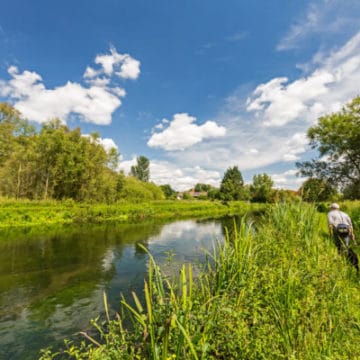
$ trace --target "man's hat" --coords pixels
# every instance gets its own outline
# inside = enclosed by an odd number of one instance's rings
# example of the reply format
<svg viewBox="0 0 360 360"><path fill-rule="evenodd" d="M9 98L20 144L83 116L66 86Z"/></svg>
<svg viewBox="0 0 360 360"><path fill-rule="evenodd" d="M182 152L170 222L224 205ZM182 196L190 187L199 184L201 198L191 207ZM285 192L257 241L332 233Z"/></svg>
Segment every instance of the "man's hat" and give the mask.
<svg viewBox="0 0 360 360"><path fill-rule="evenodd" d="M330 206L331 209L340 209L340 206L336 203L332 203Z"/></svg>

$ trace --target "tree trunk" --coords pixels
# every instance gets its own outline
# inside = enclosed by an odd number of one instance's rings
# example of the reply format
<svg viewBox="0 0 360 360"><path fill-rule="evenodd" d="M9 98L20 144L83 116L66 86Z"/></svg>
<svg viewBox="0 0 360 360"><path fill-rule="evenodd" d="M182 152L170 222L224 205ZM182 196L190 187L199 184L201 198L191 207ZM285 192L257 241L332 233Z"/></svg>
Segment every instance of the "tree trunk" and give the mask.
<svg viewBox="0 0 360 360"><path fill-rule="evenodd" d="M44 200L46 200L48 195L49 178L49 175L47 175L46 178L45 187L44 196Z"/></svg>
<svg viewBox="0 0 360 360"><path fill-rule="evenodd" d="M17 182L16 191L16 198L18 199L20 196L21 178L21 170L22 172L21 162L20 162L18 170Z"/></svg>

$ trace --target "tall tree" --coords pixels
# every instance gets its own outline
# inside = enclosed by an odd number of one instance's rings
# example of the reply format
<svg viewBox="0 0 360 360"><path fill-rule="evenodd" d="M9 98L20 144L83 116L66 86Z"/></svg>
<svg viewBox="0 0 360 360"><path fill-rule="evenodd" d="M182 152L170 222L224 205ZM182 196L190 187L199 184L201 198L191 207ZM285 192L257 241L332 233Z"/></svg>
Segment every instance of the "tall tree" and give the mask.
<svg viewBox="0 0 360 360"><path fill-rule="evenodd" d="M327 182L326 180L322 179L313 178L309 178L304 182L300 188L300 193L303 200L309 202L327 201L331 199L336 193L336 189Z"/></svg>
<svg viewBox="0 0 360 360"><path fill-rule="evenodd" d="M149 166L150 168L150 163L148 159L144 156L140 156L138 157L137 158L137 165L132 166L131 169L131 175L144 182L148 182L150 177L150 171Z"/></svg>
<svg viewBox="0 0 360 360"><path fill-rule="evenodd" d="M269 175L265 173L264 174L254 175L253 180L253 184L250 186L251 200L255 202L269 202L273 201L274 191L272 188L273 186L273 181Z"/></svg>
<svg viewBox="0 0 360 360"><path fill-rule="evenodd" d="M167 200L168 199L174 199L176 196L176 191L168 184L163 184L165 185L160 185L160 187L164 194Z"/></svg>
<svg viewBox="0 0 360 360"><path fill-rule="evenodd" d="M324 116L319 118L317 125L310 128L307 133L312 148L318 150L319 154L318 158L305 162L297 163L301 175L328 180L330 184L343 188L360 183L360 97L356 97L339 112Z"/></svg>
<svg viewBox="0 0 360 360"><path fill-rule="evenodd" d="M14 146L17 147L17 137L21 136L21 141L23 141L25 137L30 135L34 133L35 129L25 120L21 116L20 112L13 107L9 104L5 102L0 103L0 165L5 162L8 157L11 153L15 151Z"/></svg>
<svg viewBox="0 0 360 360"><path fill-rule="evenodd" d="M233 166L235 167L228 168L224 175L221 183L219 195L222 200L230 201L231 200L242 200L244 182L242 175L237 166Z"/></svg>
<svg viewBox="0 0 360 360"><path fill-rule="evenodd" d="M33 154L32 149L32 139L35 133L35 128L22 118L20 113L13 107L7 103L0 103L0 191L7 196L12 196L17 198L26 196L31 197L29 191L32 187L32 170L28 165Z"/></svg>

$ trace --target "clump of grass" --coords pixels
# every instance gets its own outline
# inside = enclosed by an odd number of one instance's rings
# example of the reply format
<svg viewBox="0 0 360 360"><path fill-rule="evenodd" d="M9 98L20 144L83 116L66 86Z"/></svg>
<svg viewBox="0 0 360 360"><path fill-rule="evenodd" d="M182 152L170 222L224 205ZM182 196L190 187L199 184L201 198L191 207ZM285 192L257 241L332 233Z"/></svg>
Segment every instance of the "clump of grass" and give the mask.
<svg viewBox="0 0 360 360"><path fill-rule="evenodd" d="M192 265L182 265L178 279L171 280L163 273L149 253L149 275L144 284L144 302L133 292L132 305L129 299L122 299L120 312L115 319L110 319L105 296L104 301L106 317L104 324L92 321L99 333L98 340L86 335L87 340L78 346L68 342L64 354L71 358L78 359L232 359L337 359L360 358L360 334L359 283L355 272L338 253L325 232L327 219L312 206L288 204L274 206L254 229L245 219L233 232L234 236L226 235L224 241L216 244L199 276L194 280ZM43 360L59 356L46 350L42 356Z"/></svg>

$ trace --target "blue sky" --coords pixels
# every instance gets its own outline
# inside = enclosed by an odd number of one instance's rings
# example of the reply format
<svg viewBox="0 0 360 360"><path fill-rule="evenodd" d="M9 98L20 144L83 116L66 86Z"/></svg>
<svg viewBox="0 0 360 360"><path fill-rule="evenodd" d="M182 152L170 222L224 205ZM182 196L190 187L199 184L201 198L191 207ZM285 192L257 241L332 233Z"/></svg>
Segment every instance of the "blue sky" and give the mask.
<svg viewBox="0 0 360 360"><path fill-rule="evenodd" d="M276 0L230 0L226 1L202 0L141 0L65 1L60 2L13 0L2 3L0 17L0 101L10 101L24 116L38 125L54 117L60 117L70 128L81 127L83 133L99 132L105 147L116 146L121 154L121 169L127 172L139 154L148 157L151 163L151 179L158 184L168 183L178 190L190 189L197 181L218 186L227 167L237 165L248 183L254 175L266 172L271 175L277 187L297 189L303 180L296 177L295 162L312 157L305 135L306 131L322 115L340 109L343 104L359 94L360 74L360 2L356 0L318 0L314 1Z"/></svg>

